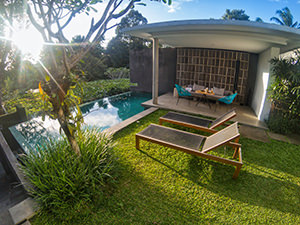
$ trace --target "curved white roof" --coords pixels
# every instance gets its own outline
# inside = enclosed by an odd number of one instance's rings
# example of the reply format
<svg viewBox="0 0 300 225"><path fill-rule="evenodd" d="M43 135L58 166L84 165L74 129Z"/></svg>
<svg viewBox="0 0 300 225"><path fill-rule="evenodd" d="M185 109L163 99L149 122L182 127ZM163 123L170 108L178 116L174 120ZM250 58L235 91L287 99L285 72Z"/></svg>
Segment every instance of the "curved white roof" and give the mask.
<svg viewBox="0 0 300 225"><path fill-rule="evenodd" d="M186 47L205 48L226 49L250 52L255 53L259 53L270 47L279 47L282 53L300 47L300 30L295 28L273 24L255 22L251 21L223 20L186 20L182 21L177 21L163 22L143 25L125 29L122 31L133 36L143 38L150 40L154 38L159 38L160 43L168 45L172 47Z"/></svg>

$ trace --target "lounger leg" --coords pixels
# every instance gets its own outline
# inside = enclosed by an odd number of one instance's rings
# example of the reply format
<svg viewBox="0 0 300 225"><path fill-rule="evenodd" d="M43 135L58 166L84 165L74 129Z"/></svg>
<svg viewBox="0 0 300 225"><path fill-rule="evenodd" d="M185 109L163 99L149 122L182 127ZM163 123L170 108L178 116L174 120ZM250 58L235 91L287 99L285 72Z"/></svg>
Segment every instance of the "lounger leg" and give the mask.
<svg viewBox="0 0 300 225"><path fill-rule="evenodd" d="M241 169L242 165L237 165L234 173L232 178L235 179L237 178Z"/></svg>
<svg viewBox="0 0 300 225"><path fill-rule="evenodd" d="M236 147L233 155L233 159L236 159L237 157L238 151L239 149L240 148Z"/></svg>
<svg viewBox="0 0 300 225"><path fill-rule="evenodd" d="M236 147L234 152L233 156L234 160L237 156L239 149L239 147ZM240 138L236 138L235 141L235 143L238 143L239 139Z"/></svg>
<svg viewBox="0 0 300 225"><path fill-rule="evenodd" d="M140 141L139 140L140 138L136 136L136 149L139 150L140 150Z"/></svg>
<svg viewBox="0 0 300 225"><path fill-rule="evenodd" d="M162 125L163 122L160 118L159 121L159 125Z"/></svg>

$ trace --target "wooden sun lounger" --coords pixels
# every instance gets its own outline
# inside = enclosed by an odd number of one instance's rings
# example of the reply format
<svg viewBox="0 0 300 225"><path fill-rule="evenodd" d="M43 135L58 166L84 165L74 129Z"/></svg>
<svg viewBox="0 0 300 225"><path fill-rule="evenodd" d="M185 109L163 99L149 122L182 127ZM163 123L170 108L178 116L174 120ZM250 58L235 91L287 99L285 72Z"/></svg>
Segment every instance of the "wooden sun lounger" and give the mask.
<svg viewBox="0 0 300 225"><path fill-rule="evenodd" d="M201 118L194 116L173 112L169 112L165 115L159 118L159 123L161 126L163 122L166 122L183 126L200 130L211 133L213 133L218 132L214 129L219 126L220 126L231 119L236 116L236 114L235 109L232 109L215 120L213 121L207 119Z"/></svg>
<svg viewBox="0 0 300 225"><path fill-rule="evenodd" d="M136 148L140 150L140 140L143 140L162 145L171 148L182 151L186 153L191 154L223 163L232 165L236 167L233 178L237 178L239 174L241 168L243 164L242 161L241 145L238 143L240 135L238 130L238 126L237 122L215 133L208 137L179 130L175 129L154 124L149 125L146 129L136 134ZM233 158L235 159L238 155L239 161L224 158L209 154L208 152L217 148L224 145L232 147L234 151Z"/></svg>

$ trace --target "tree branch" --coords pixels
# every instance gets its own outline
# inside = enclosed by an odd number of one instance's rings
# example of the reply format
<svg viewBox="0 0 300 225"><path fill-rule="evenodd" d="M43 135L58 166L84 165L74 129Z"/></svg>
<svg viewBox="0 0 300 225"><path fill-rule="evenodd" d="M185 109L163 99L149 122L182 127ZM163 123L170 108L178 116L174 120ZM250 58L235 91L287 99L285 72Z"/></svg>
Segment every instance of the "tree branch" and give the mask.
<svg viewBox="0 0 300 225"><path fill-rule="evenodd" d="M64 29L70 22L75 15L81 10L87 6L87 4L91 1L88 1L86 0L82 5L72 12L65 24L62 26L62 29Z"/></svg>
<svg viewBox="0 0 300 225"><path fill-rule="evenodd" d="M43 37L44 41L47 41L47 39L46 35L44 31L44 28L37 23L32 14L30 7L27 7L27 13L31 22L36 29L40 32Z"/></svg>
<svg viewBox="0 0 300 225"><path fill-rule="evenodd" d="M91 37L93 34L105 20L110 9L115 0L110 0L107 5L104 12L103 12L102 16L98 22L97 22L93 27L91 23L91 26L86 36L85 37L84 42L88 41Z"/></svg>

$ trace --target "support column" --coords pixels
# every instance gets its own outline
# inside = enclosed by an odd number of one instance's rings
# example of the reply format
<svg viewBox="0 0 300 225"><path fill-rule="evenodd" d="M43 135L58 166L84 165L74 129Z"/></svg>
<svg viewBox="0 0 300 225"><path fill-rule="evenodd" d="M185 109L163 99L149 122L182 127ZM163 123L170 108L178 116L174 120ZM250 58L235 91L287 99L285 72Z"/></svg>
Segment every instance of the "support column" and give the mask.
<svg viewBox="0 0 300 225"><path fill-rule="evenodd" d="M152 94L153 104L158 104L158 91L159 73L159 40L156 38L154 38L153 41L153 71L152 88Z"/></svg>
<svg viewBox="0 0 300 225"><path fill-rule="evenodd" d="M277 47L272 47L268 49L259 54L257 70L255 87L253 93L252 101L251 106L253 110L257 116L260 121L264 121L268 119L270 110L271 108L271 103L268 97L267 89L271 84L273 82L272 79L269 79L270 75L271 67L270 60L275 57L278 58L280 53L280 49Z"/></svg>

